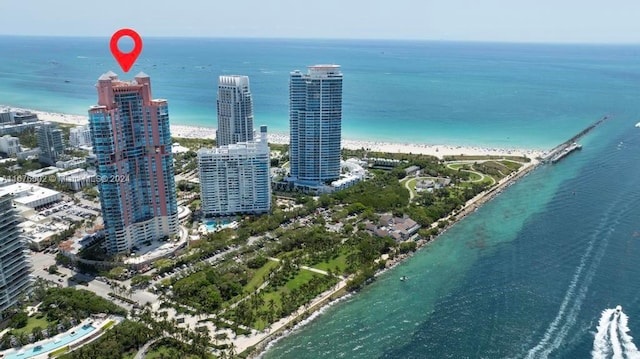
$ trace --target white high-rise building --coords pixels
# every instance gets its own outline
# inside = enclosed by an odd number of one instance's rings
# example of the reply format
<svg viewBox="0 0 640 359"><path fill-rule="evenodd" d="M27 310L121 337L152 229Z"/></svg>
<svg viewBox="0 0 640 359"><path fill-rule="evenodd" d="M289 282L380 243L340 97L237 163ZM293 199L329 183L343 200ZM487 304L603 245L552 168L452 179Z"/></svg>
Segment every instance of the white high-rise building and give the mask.
<svg viewBox="0 0 640 359"><path fill-rule="evenodd" d="M69 138L69 142L70 146L74 147L78 147L91 146L91 140L90 129L88 125L86 126L74 127L70 129Z"/></svg>
<svg viewBox="0 0 640 359"><path fill-rule="evenodd" d="M201 194L202 211L205 216L220 216L244 213L260 213L269 212L271 205L271 191L269 147L267 141L267 126L260 126L260 141L241 142L210 149L202 149L198 151L199 175Z"/></svg>
<svg viewBox="0 0 640 359"><path fill-rule="evenodd" d="M18 226L19 222L19 217L12 204L12 196L9 189L0 189L0 302L0 313L17 303L21 295L29 290L31 283L31 270L28 258L28 251L24 241L20 236L21 230Z"/></svg>
<svg viewBox="0 0 640 359"><path fill-rule="evenodd" d="M229 76L219 76L217 108L218 122L218 128L216 134L216 142L218 147L241 142L248 142L253 140L253 109L252 98L249 86L249 80L248 76L231 75Z"/></svg>

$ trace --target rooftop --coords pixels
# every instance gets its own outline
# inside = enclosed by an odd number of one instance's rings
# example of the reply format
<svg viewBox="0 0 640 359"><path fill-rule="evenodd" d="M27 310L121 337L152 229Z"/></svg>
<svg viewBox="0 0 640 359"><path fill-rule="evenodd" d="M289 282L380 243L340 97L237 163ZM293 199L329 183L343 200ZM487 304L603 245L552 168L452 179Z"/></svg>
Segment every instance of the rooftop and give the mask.
<svg viewBox="0 0 640 359"><path fill-rule="evenodd" d="M56 167L52 166L51 166L32 171L26 172L26 176L33 178L39 178L50 175L54 174L60 171L60 169Z"/></svg>
<svg viewBox="0 0 640 359"><path fill-rule="evenodd" d="M16 184L7 185L3 187L0 187L0 197L7 194L11 194L17 196L13 201L21 204L25 204L30 203L37 200L60 194L60 192L32 184L18 183L14 183Z"/></svg>

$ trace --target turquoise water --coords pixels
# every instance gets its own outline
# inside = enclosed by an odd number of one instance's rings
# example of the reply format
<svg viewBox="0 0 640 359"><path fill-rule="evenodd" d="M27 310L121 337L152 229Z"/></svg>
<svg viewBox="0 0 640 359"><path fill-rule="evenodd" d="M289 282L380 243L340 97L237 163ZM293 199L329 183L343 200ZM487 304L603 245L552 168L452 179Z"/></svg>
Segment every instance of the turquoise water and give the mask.
<svg viewBox="0 0 640 359"><path fill-rule="evenodd" d="M49 339L30 349L21 354L17 352L6 354L3 358L10 359L24 359L33 357L56 350L57 349L65 346L74 341L84 337L94 331L96 328L91 325L83 325L83 326L75 330L75 334L71 335L71 331L54 337L60 340L54 343L54 339Z"/></svg>
<svg viewBox="0 0 640 359"><path fill-rule="evenodd" d="M0 37L0 47L9 55L0 59L0 103L46 110L86 114L88 107L96 103L95 83L100 75L110 69L128 79L142 69L152 77L154 97L169 99L171 123L216 127L216 78L222 74L244 74L250 77L255 109L255 124L267 124L273 132L288 132L288 72L316 63L336 63L341 65L344 76L343 134L345 138L389 141L511 147L550 147L589 123L635 99L634 88L640 77L639 46L578 46L450 43L444 42L325 40L223 39L146 39L143 52L130 74L123 76L108 50L108 39L13 37Z"/></svg>
<svg viewBox="0 0 640 359"><path fill-rule="evenodd" d="M230 222L226 220L222 220L218 221L210 221L206 222L206 227L208 231L214 231L219 226L227 226Z"/></svg>

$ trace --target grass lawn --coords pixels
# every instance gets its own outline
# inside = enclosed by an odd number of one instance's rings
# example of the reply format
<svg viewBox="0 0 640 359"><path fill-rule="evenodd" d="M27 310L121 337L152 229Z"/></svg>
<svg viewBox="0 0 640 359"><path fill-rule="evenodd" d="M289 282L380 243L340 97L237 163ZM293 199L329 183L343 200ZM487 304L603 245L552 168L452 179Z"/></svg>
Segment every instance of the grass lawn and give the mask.
<svg viewBox="0 0 640 359"><path fill-rule="evenodd" d="M347 267L346 259L349 253L342 249L338 257L327 262L322 262L314 265L311 267L326 271L331 270L336 274L336 268L340 268L340 274L343 274Z"/></svg>
<svg viewBox="0 0 640 359"><path fill-rule="evenodd" d="M199 359L202 357L195 355L187 355L179 351L179 349L166 345L162 345L155 347L155 344L150 351L146 354L145 358L149 359L168 358L174 358L195 359ZM216 358L212 355L208 355L207 358Z"/></svg>
<svg viewBox="0 0 640 359"><path fill-rule="evenodd" d="M454 170L457 170L463 167L468 166L470 165L466 163L455 163L453 164L447 164L448 167Z"/></svg>
<svg viewBox="0 0 640 359"><path fill-rule="evenodd" d="M279 262L270 260L264 265L255 271L251 279L244 287L245 292L253 293L263 282L263 277L268 274L270 270L279 266Z"/></svg>
<svg viewBox="0 0 640 359"><path fill-rule="evenodd" d="M36 316L32 316L28 318L27 326L23 327L23 328L11 330L15 334L25 333L28 334L32 333L33 328L38 327L38 326L43 329L47 328L47 327L50 323L47 321L45 316L41 316L43 317L37 320Z"/></svg>
<svg viewBox="0 0 640 359"><path fill-rule="evenodd" d="M304 284L310 281L313 277L322 275L305 269L300 269L300 270L295 277L287 282L284 287L291 291L300 287Z"/></svg>
<svg viewBox="0 0 640 359"><path fill-rule="evenodd" d="M274 301L277 307L280 307L282 302L281 299L282 295L300 287L311 280L314 277L323 275L304 269L300 269L296 276L290 280L283 286L278 288L278 290L264 293L264 304L257 310L260 312L264 312L269 311L269 305L270 299ZM262 319L258 319L251 325L254 329L263 330L268 324Z"/></svg>
<svg viewBox="0 0 640 359"><path fill-rule="evenodd" d="M498 182L497 181L497 180L491 176L489 175L485 175L484 180L481 182L487 184L492 185Z"/></svg>
<svg viewBox="0 0 640 359"><path fill-rule="evenodd" d="M508 159L523 162L528 162L532 160L526 157L516 156L500 156L484 155L486 156L478 155L474 156L474 155L467 156L461 155L463 156L444 156L444 160L447 161L473 160L489 160L504 159Z"/></svg>
<svg viewBox="0 0 640 359"><path fill-rule="evenodd" d="M416 186L417 180L417 178L411 178L404 184L403 184L404 186L409 188L413 195L413 197L417 196Z"/></svg>
<svg viewBox="0 0 640 359"><path fill-rule="evenodd" d="M477 173L473 172L467 172L469 175L469 181L473 182L480 181L482 178L482 176Z"/></svg>
<svg viewBox="0 0 640 359"><path fill-rule="evenodd" d="M523 165L521 164L516 162L508 161L502 161L498 162L513 170L517 170Z"/></svg>

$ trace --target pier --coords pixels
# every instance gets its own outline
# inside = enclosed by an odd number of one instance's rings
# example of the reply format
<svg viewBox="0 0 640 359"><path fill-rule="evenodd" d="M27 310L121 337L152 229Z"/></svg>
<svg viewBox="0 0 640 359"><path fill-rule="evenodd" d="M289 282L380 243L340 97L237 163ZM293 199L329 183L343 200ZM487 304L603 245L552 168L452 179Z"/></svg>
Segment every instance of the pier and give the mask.
<svg viewBox="0 0 640 359"><path fill-rule="evenodd" d="M604 117L595 122L578 133L566 141L552 149L550 152L541 158L542 162L549 162L554 163L560 160L570 153L574 151L582 148L583 147L576 142L589 133L594 129L605 121L609 119L608 115Z"/></svg>
<svg viewBox="0 0 640 359"><path fill-rule="evenodd" d="M555 163L574 151L577 150L581 149L582 147L581 145L575 142L565 148L550 159L550 163Z"/></svg>

